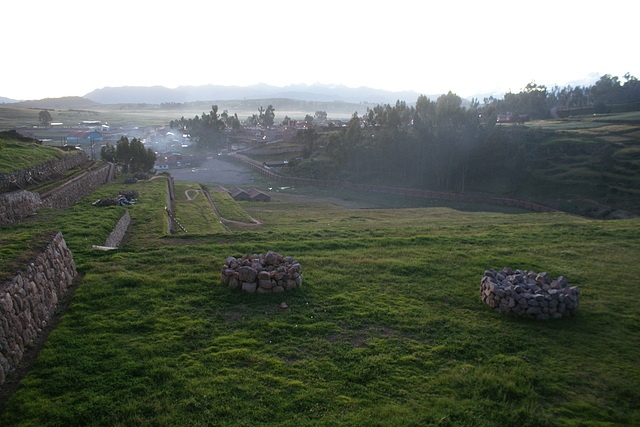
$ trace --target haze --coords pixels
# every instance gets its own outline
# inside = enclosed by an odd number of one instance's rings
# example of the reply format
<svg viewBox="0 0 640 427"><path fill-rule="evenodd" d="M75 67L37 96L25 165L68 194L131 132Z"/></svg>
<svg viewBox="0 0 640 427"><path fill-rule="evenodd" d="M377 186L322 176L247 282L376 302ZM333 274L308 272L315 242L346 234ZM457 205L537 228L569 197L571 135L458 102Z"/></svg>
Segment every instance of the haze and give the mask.
<svg viewBox="0 0 640 427"><path fill-rule="evenodd" d="M3 63L0 82L0 96L15 99L35 99L64 96L81 96L104 86L179 86L209 84L248 86L259 82L279 86L300 83L342 84L351 87L365 86L393 91L412 90L428 95L451 90L464 97L519 90L531 80L543 85L590 84L603 74L640 76L640 58L633 49L637 36L638 1L619 1L605 5L595 1L481 2L459 1L437 2L399 0L362 2L328 1L317 2L261 1L221 2L186 0L178 2L134 1L87 2L62 0L57 2L35 1L3 3Z"/></svg>

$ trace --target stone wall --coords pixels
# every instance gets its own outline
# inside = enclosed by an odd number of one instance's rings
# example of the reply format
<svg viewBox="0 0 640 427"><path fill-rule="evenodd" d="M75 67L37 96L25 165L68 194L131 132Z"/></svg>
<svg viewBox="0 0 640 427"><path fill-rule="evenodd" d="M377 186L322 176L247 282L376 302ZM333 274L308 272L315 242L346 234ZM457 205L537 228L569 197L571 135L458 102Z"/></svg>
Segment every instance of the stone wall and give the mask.
<svg viewBox="0 0 640 427"><path fill-rule="evenodd" d="M17 171L10 174L0 173L0 193L3 193L25 188L32 185L38 184L55 176L61 175L68 170L80 167L90 161L89 157L84 151L79 151L72 155L66 155L59 159L53 159L28 169Z"/></svg>
<svg viewBox="0 0 640 427"><path fill-rule="evenodd" d="M63 208L71 206L90 194L102 185L106 183L109 178L112 169L110 164L104 164L95 170L87 172L43 195L33 192L22 190L5 193L0 194L0 226L11 224L18 221L42 208ZM77 157L81 158L82 156L77 155L69 157Z"/></svg>
<svg viewBox="0 0 640 427"><path fill-rule="evenodd" d="M22 190L0 194L0 226L7 225L18 221L25 217L34 213L42 206L42 201L38 193Z"/></svg>
<svg viewBox="0 0 640 427"><path fill-rule="evenodd" d="M125 235L131 220L130 215L128 209L123 215L116 225L114 229L108 237L105 246L110 247L117 248L120 244Z"/></svg>
<svg viewBox="0 0 640 427"><path fill-rule="evenodd" d="M71 253L67 247L62 235L59 231L44 250L22 271L16 274L11 281L0 284L0 385L4 383L7 373L19 363L25 351L25 347L35 340L49 321L55 310L58 302L65 294L77 275L75 264Z"/></svg>
<svg viewBox="0 0 640 427"><path fill-rule="evenodd" d="M75 205L78 201L87 196L107 182L111 169L110 164L105 163L95 170L90 171L72 180L42 196L43 202L43 208L63 208Z"/></svg>
<svg viewBox="0 0 640 427"><path fill-rule="evenodd" d="M250 293L272 294L294 289L302 284L301 265L291 257L285 257L275 252L270 251L265 255L245 255L239 259L232 257L227 258L221 272L221 280L223 284L235 289L240 289Z"/></svg>
<svg viewBox="0 0 640 427"><path fill-rule="evenodd" d="M520 317L534 318L539 320L556 319L569 316L575 313L578 308L578 302L580 291L577 286L569 286L567 279L561 276L554 280L545 272L539 274L532 271L520 270L513 271L508 266L501 271L487 270L482 278L480 293L482 301L497 312Z"/></svg>

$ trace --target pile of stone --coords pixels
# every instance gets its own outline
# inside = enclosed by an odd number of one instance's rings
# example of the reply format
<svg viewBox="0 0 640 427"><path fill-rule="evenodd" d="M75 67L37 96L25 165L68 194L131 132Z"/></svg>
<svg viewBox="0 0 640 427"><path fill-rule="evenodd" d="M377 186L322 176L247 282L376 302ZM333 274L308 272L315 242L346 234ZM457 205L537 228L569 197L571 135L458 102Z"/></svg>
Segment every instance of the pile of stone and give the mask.
<svg viewBox="0 0 640 427"><path fill-rule="evenodd" d="M482 302L494 309L496 312L521 317L533 318L539 320L556 319L569 316L575 313L578 308L578 302L580 291L577 286L569 286L567 279L561 276L554 280L545 272L539 274L532 271L522 270L513 271L510 267L506 267L499 271L492 269L485 271L481 281L481 287L480 291Z"/></svg>
<svg viewBox="0 0 640 427"><path fill-rule="evenodd" d="M302 276L300 264L290 256L285 257L273 251L268 251L266 255L247 254L240 258L228 257L222 269L221 282L234 289L238 288L250 293L271 294L293 289L302 285Z"/></svg>

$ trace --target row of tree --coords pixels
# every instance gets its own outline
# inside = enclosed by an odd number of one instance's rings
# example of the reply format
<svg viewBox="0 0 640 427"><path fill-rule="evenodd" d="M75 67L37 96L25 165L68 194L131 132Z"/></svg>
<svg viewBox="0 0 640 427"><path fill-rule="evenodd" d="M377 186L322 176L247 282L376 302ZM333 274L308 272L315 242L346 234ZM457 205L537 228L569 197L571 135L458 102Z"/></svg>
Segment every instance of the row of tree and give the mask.
<svg viewBox="0 0 640 427"><path fill-rule="evenodd" d="M347 127L324 137L325 150L331 161L331 167L325 168L326 176L318 176L319 170L316 164L308 169L318 178L343 178L362 182L387 183L449 191L465 191L471 181L486 182L493 180L508 184L507 191L515 192L530 176L532 164L558 155L550 151L558 148L538 143L548 136L542 129L517 126L495 126L498 109L511 109L514 102L521 112L532 114L538 112L541 116L547 113L553 99L544 88L532 83L519 93L500 101L480 103L474 102L467 108L463 107L461 98L450 92L433 101L424 96L419 96L414 107L398 100L395 105L378 105L360 117L355 112ZM638 81L627 75L625 85L618 85L611 76L606 76L588 90L594 101L606 99L610 102L640 102L640 93L636 93ZM582 154L585 149L596 164L606 164L606 148L590 144L579 144L575 146L564 145L561 150L576 150ZM313 149L313 143L305 143L305 150ZM306 173L302 164L297 171Z"/></svg>
<svg viewBox="0 0 640 427"><path fill-rule="evenodd" d="M605 112L610 105L640 102L640 81L628 73L623 76L624 83L617 77L609 74L602 76L593 86L566 86L561 88L556 86L550 89L543 85L538 85L534 82L529 83L520 93L506 93L502 100L491 97L484 99L485 114L490 115L494 113L517 113L539 119L548 118L552 109L577 108L591 106L595 108L597 112Z"/></svg>

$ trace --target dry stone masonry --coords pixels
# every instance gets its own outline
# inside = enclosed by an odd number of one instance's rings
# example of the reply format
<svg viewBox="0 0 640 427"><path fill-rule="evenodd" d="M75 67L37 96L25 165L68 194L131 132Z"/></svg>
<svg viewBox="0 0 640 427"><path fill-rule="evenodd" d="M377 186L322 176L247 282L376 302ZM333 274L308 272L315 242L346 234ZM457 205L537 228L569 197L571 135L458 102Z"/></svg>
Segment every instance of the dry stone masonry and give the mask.
<svg viewBox="0 0 640 427"><path fill-rule="evenodd" d="M49 321L55 310L59 300L63 297L77 275L75 264L71 253L67 247L62 235L59 231L44 250L22 271L16 274L11 281L0 283L0 386L4 383L7 373L19 363L27 346L34 341Z"/></svg>
<svg viewBox="0 0 640 427"><path fill-rule="evenodd" d="M222 269L221 282L233 289L240 289L247 292L264 294L277 293L293 289L302 285L302 274L300 264L290 256L285 257L273 251L268 251L266 255L247 254L240 258L228 257Z"/></svg>
<svg viewBox="0 0 640 427"><path fill-rule="evenodd" d="M71 155L66 155L59 159L53 159L30 168L14 172L10 174L0 173L0 193L3 193L25 188L29 186L47 181L53 177L62 175L65 171L83 166L91 161L88 155L82 151L78 151Z"/></svg>
<svg viewBox="0 0 640 427"><path fill-rule="evenodd" d="M483 302L497 312L514 316L532 318L539 320L556 319L569 316L575 313L578 308L578 303L580 291L577 286L569 286L567 279L561 276L554 280L545 272L539 274L532 271L522 270L513 271L510 267L506 267L499 271L492 269L485 271L481 281L480 294Z"/></svg>
<svg viewBox="0 0 640 427"><path fill-rule="evenodd" d="M0 195L0 226L8 225L12 223L20 221L23 218L36 212L42 205L42 201L38 193L22 190L1 194Z"/></svg>

